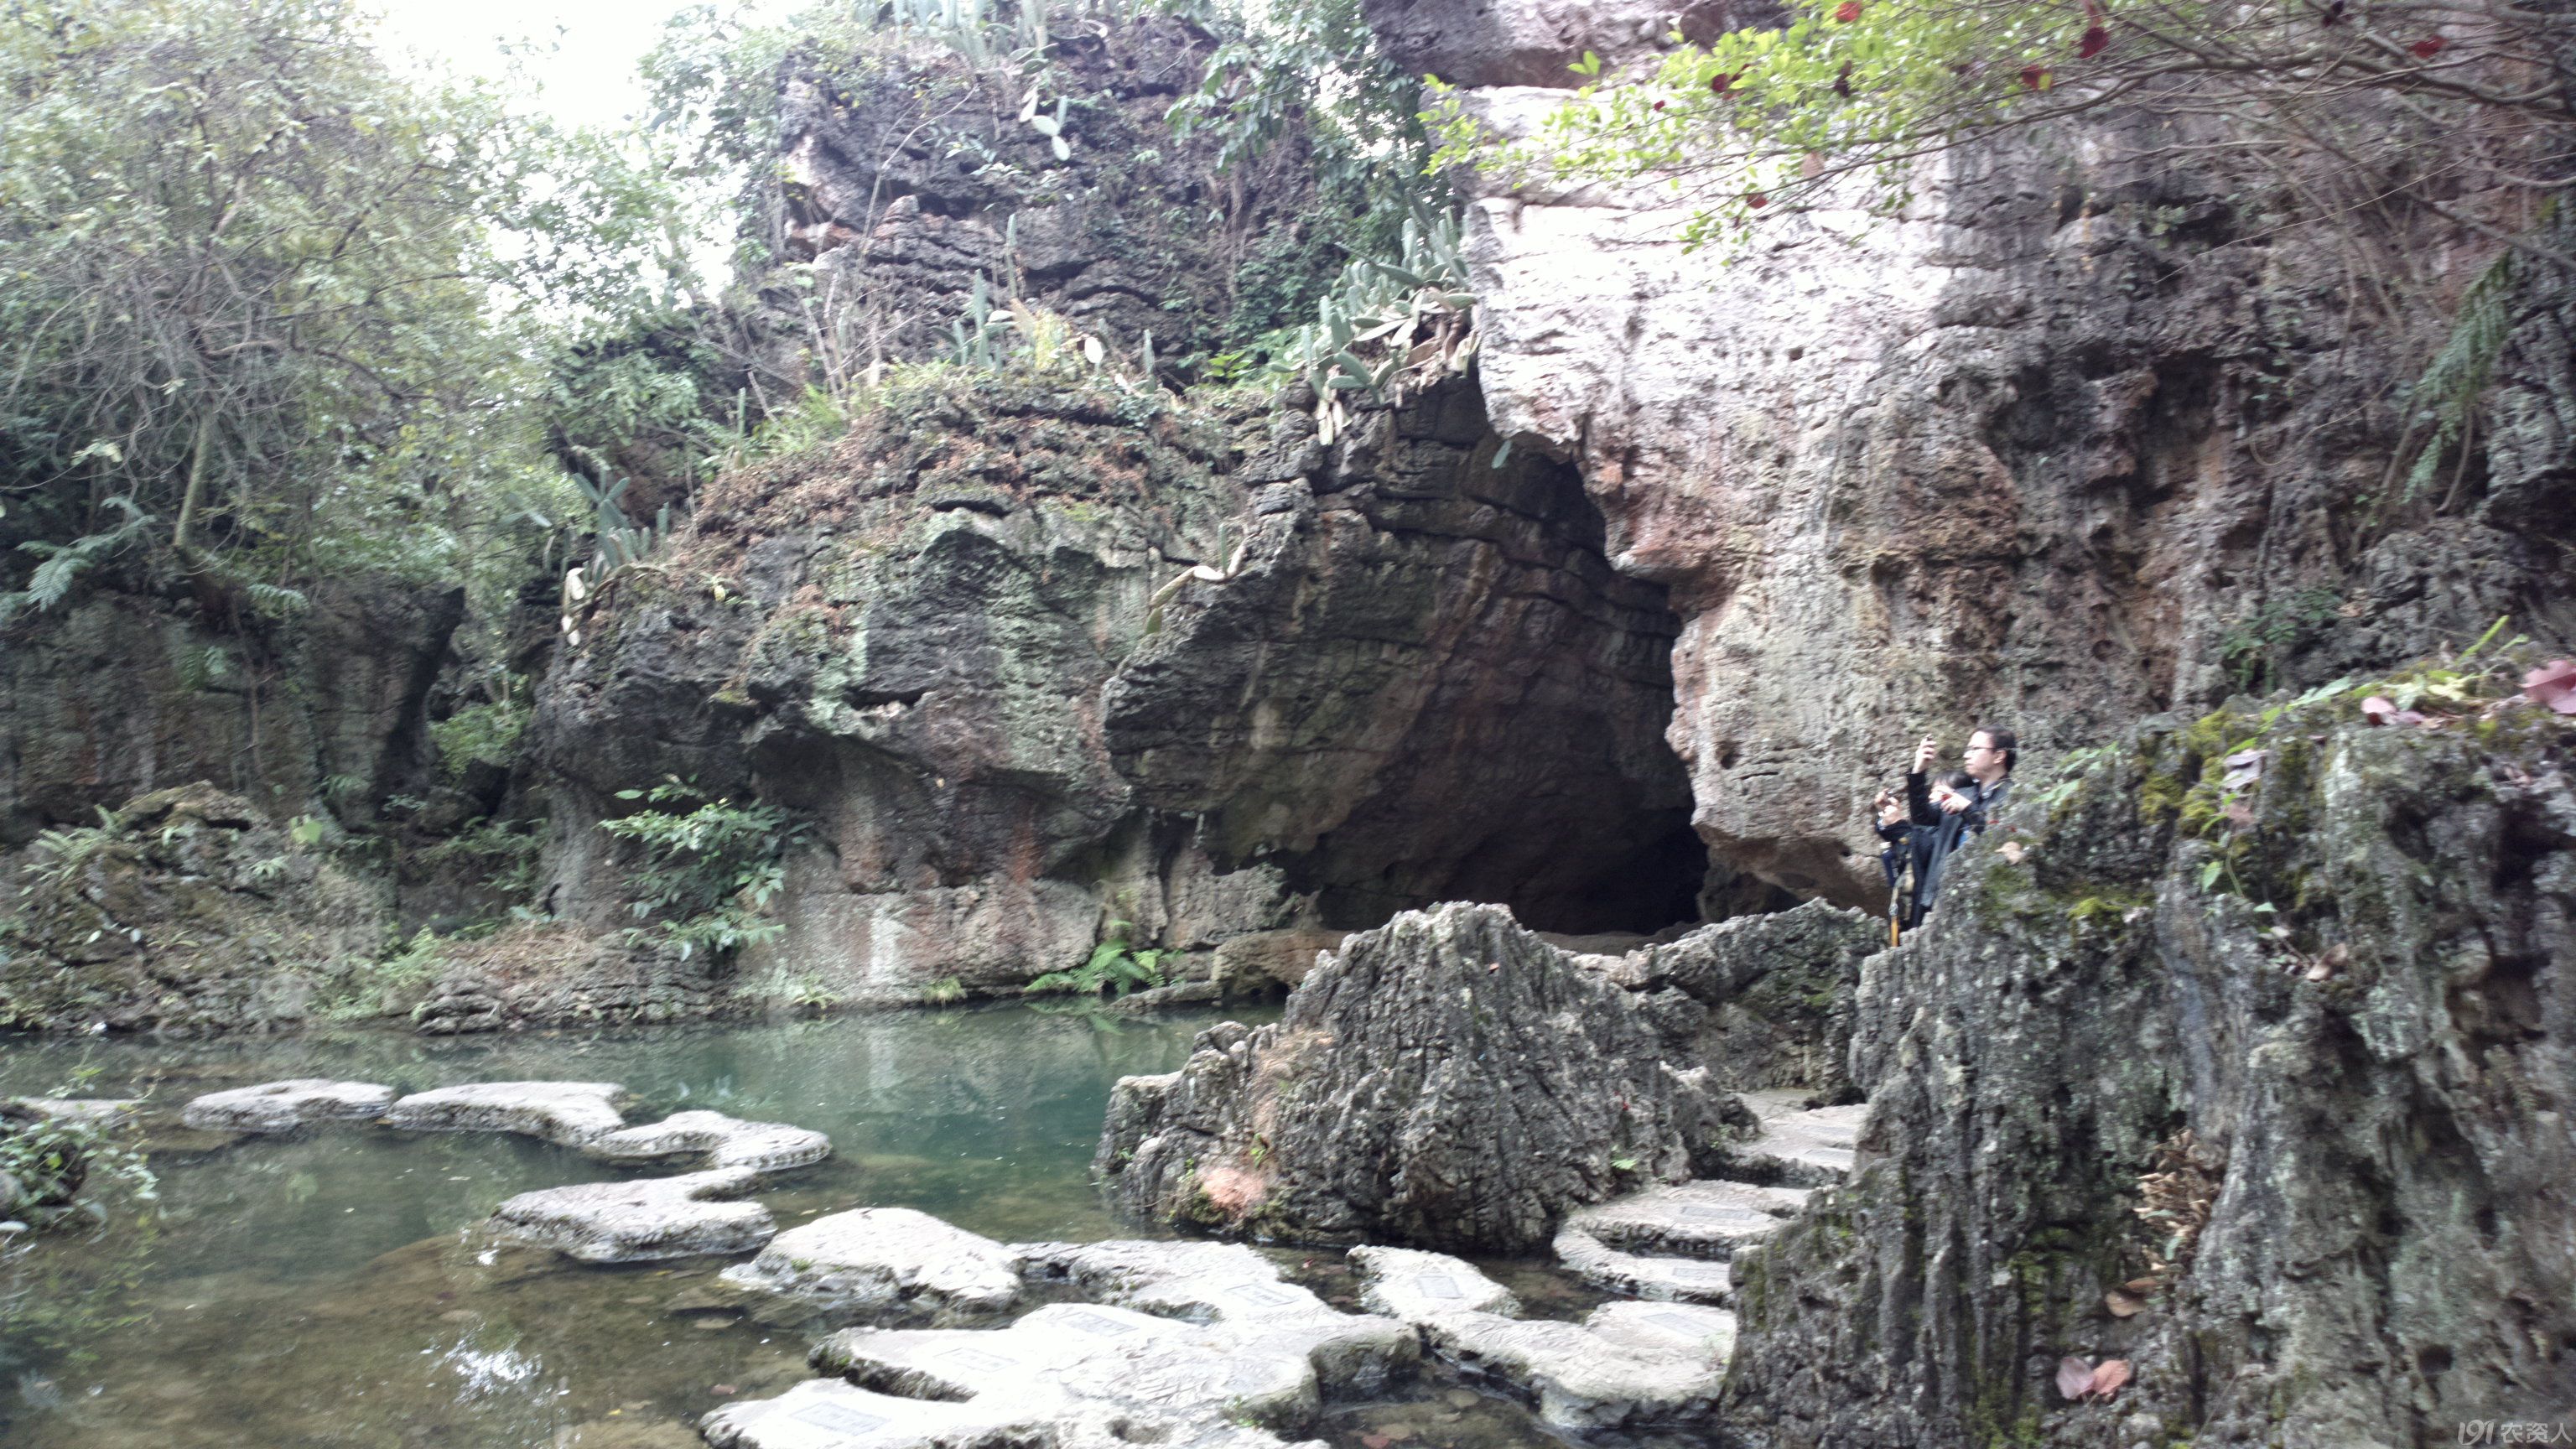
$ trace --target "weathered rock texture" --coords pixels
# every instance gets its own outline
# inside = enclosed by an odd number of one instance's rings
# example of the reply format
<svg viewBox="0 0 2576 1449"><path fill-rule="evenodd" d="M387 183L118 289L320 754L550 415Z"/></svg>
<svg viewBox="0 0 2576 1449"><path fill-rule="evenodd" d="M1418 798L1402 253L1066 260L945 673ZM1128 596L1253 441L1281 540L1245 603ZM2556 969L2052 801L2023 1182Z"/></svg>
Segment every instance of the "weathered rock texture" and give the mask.
<svg viewBox="0 0 2576 1449"><path fill-rule="evenodd" d="M1374 926L1395 910L1451 898L1505 902L1530 925L1557 930L1651 929L1697 916L1705 859L1688 829L1686 785L1660 734L1670 693L1664 599L1607 568L1594 515L1570 470L1522 457L1493 468L1496 446L1474 385L1453 381L1395 411L1374 412L1328 452L1301 414L1276 415L1238 474L1252 490L1247 545L1230 582L1190 587L1103 695L1104 736L1118 768L1148 805L1201 818L1217 859L1280 858L1298 888L1317 892L1325 925Z"/></svg>
<svg viewBox="0 0 2576 1449"><path fill-rule="evenodd" d="M1356 927L1443 896L1499 899L1551 926L1657 925L1694 916L1703 870L1677 767L1657 735L1668 686L1658 594L1608 573L1570 474L1544 462L1490 469L1473 388L1458 386L1371 422L1329 457L1295 427L1267 436L1261 418L1034 380L930 381L899 387L837 448L718 485L663 567L631 571L581 616L584 637L549 676L533 731L556 787L555 904L597 929L622 920L622 866L595 825L620 790L675 774L712 793L755 794L813 820L811 847L790 857L779 938L748 953L742 979L790 979L839 1001L912 1000L936 980L996 990L1080 961L1115 917L1138 944L1190 951L1308 919ZM507 1020L564 978L537 971L523 989L488 969L441 986L427 1012L441 1027ZM1230 580L1196 583L1158 609L1150 597L1189 564L1240 562Z"/></svg>
<svg viewBox="0 0 2576 1449"><path fill-rule="evenodd" d="M1116 1089L1098 1163L1128 1212L1236 1232L1512 1251L1544 1244L1563 1211L1646 1182L1687 1177L1694 1145L1711 1137L1720 1107L1703 1071L1675 1070L1676 1022L1697 1025L1686 998L1636 998L1524 931L1499 907L1454 905L1407 915L1353 939L1300 986L1279 1023L1251 1031L1230 1022L1202 1034L1187 1066L1169 1076L1125 1078Z"/></svg>
<svg viewBox="0 0 2576 1449"><path fill-rule="evenodd" d="M430 594L385 580L357 578L316 585L309 608L287 626L217 619L198 606L110 590L80 595L56 612L22 611L0 634L0 847L21 845L42 828L91 824L96 810L189 782L204 781L277 807L277 819L336 800L358 808L408 784L424 757L427 697L465 611L463 590Z"/></svg>
<svg viewBox="0 0 2576 1449"><path fill-rule="evenodd" d="M2199 135L2123 123L1926 167L1907 221L1776 207L1732 266L1683 252L1669 193L1528 189L1467 177L1483 389L1499 432L1578 466L1622 572L1667 584L1680 619L1672 741L1690 769L1698 828L1719 864L1858 906L1883 893L1857 835L1867 798L1926 729L1957 743L1982 718L2008 725L2041 757L2106 737L2163 708L2205 709L2252 681L2320 682L2357 665L2387 665L2475 635L2507 611L2535 638L2569 636L2567 329L2554 276L2523 299L2482 442L2454 482L2404 498L2391 461L2411 423L2399 400L2447 328L2449 304L2495 253L2493 242L2400 209L2329 210L2344 231L2283 223L2318 209L2271 174L2223 173L2191 156ZM1562 97L1568 49L1594 48L1613 66L1650 57L1667 25L1660 7L1609 4L1567 13L1513 0L1392 0L1369 9L1392 53L1468 82L1467 108L1518 136ZM2398 298L2387 311L2351 305L2358 288Z"/></svg>
<svg viewBox="0 0 2576 1449"><path fill-rule="evenodd" d="M301 846L239 797L200 783L156 792L128 802L112 821L72 831L17 857L27 871L24 895L13 883L0 922L0 1024L45 1029L153 1029L183 1033L299 1025L313 1017L383 945L385 892L350 875L326 855Z"/></svg>
<svg viewBox="0 0 2576 1449"><path fill-rule="evenodd" d="M2161 725L2097 765L2054 811L2027 806L2018 858L1975 846L1927 932L1868 965L1853 1055L1871 1102L1855 1175L1734 1267L1743 1331L1727 1421L1760 1447L1947 1443L2395 1446L2454 1442L2461 1422L2560 1422L2576 1397L2576 1206L2562 1186L2575 1171L2576 797L2564 728L2528 709L2476 727L2363 729L2351 695L2278 718L2242 709L2183 730ZM2061 1355L2128 1360L2136 1378L2112 1403L2066 1404L2051 1381ZM2270 753L2231 825L2216 759L2250 741ZM2147 1301L2132 1317L2112 1312L2114 1289ZM2198 1223L2196 1252L2171 1241Z"/></svg>
<svg viewBox="0 0 2576 1449"><path fill-rule="evenodd" d="M1736 1092L1792 1086L1834 1097L1849 1091L1847 1068L1852 1001L1866 956L1886 945L1884 923L1818 901L1791 910L1743 917L1701 927L1670 942L1638 948L1603 964L1609 979L1634 991L1676 990L1708 1010L1695 1036L1691 1060L1707 1067L1718 1084Z"/></svg>
<svg viewBox="0 0 2576 1449"><path fill-rule="evenodd" d="M877 358L944 357L979 279L997 308L1014 296L1061 314L1076 327L1133 356L1148 332L1164 359L1239 345L1292 310L1341 262L1317 214L1301 136L1219 176L1219 135L1177 136L1163 114L1200 80L1215 40L1180 18L1145 17L1125 22L1067 24L1048 50L1046 116L1066 96L1061 132L1071 154L1058 159L1047 134L1019 117L1027 83L1015 66L976 71L940 42L876 34L854 52L806 46L781 70L779 182L770 218L772 254L812 268L811 308L853 367Z"/></svg>

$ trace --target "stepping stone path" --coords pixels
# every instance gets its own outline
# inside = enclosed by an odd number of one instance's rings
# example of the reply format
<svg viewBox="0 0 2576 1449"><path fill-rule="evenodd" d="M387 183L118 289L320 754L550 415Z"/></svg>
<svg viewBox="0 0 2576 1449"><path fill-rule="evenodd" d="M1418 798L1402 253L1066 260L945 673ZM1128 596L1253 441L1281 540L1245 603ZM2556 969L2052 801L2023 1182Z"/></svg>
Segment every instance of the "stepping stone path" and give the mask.
<svg viewBox="0 0 2576 1449"><path fill-rule="evenodd" d="M1801 1108L1804 1092L1784 1090L1741 1093L1762 1127L1759 1136L1726 1148L1723 1177L1662 1186L1570 1213L1552 1244L1562 1266L1596 1286L1650 1300L1719 1306L1732 1300L1732 1276L1728 1263L1738 1249L1763 1240L1799 1211L1812 1188L1839 1182L1852 1165L1853 1143L1865 1107Z"/></svg>
<svg viewBox="0 0 2576 1449"><path fill-rule="evenodd" d="M772 1239L778 1229L769 1211L757 1203L726 1200L757 1185L758 1170L742 1167L636 1181L575 1185L522 1193L503 1202L493 1215L493 1224L509 1239L553 1248L575 1258L592 1262L627 1262L705 1254L750 1252Z"/></svg>
<svg viewBox="0 0 2576 1449"><path fill-rule="evenodd" d="M875 1310L906 1308L973 1313L998 1313L1016 1302L1021 1291L1017 1257L1009 1248L912 1209L875 1208L828 1215L779 1235L753 1262L726 1270L722 1280L734 1287L800 1297L830 1305Z"/></svg>
<svg viewBox="0 0 2576 1449"><path fill-rule="evenodd" d="M613 1102L624 1093L618 1084L586 1082L500 1082L448 1087L401 1098L385 1114L385 1125L402 1129L450 1131L486 1130L519 1133L561 1145L580 1147L620 1129L625 1123Z"/></svg>
<svg viewBox="0 0 2576 1449"><path fill-rule="evenodd" d="M687 1154L705 1154L710 1169L748 1168L775 1172L820 1162L832 1153L832 1143L824 1134L783 1124L746 1122L707 1109L677 1112L660 1123L612 1131L589 1142L584 1150L591 1155L612 1160L644 1160Z"/></svg>
<svg viewBox="0 0 2576 1449"><path fill-rule="evenodd" d="M314 1122L364 1120L380 1117L393 1102L395 1091L385 1086L314 1078L286 1080L201 1095L187 1103L180 1120L189 1128L264 1133L284 1132Z"/></svg>
<svg viewBox="0 0 2576 1449"><path fill-rule="evenodd" d="M1516 1317L1522 1310L1513 1293L1471 1266L1446 1255L1393 1247L1363 1246L1350 1249L1349 1256L1363 1274L1362 1305L1371 1311L1414 1324L1441 1312L1475 1311Z"/></svg>
<svg viewBox="0 0 2576 1449"><path fill-rule="evenodd" d="M1374 1394L1419 1360L1418 1333L1393 1319L1340 1314L1305 1289L1284 1282L1269 1259L1235 1244L1121 1241L1087 1245L1030 1244L1011 1247L1031 1281L1070 1285L1116 1301L1042 1306L1001 1329L842 1330L817 1347L814 1364L841 1377L800 1385L777 1398L727 1405L702 1421L706 1438L720 1449L922 1449L963 1442L1150 1443L1177 1449L1280 1449L1280 1435L1308 1432L1327 1398Z"/></svg>
<svg viewBox="0 0 2576 1449"><path fill-rule="evenodd" d="M511 1197L494 1213L493 1226L506 1239L549 1246L586 1262L616 1262L753 1251L776 1236L775 1219L758 1203L732 1200L756 1186L762 1174L818 1163L833 1150L825 1135L785 1124L748 1122L708 1110L683 1111L657 1124L628 1128L616 1104L625 1089L614 1083L537 1081L466 1084L395 1098L389 1087L318 1079L293 1079L203 1095L189 1102L181 1118L190 1127L275 1133L320 1120L376 1118L389 1127L426 1131L501 1131L525 1134L612 1160L640 1160L699 1153L709 1160L708 1170L672 1177L543 1189Z"/></svg>

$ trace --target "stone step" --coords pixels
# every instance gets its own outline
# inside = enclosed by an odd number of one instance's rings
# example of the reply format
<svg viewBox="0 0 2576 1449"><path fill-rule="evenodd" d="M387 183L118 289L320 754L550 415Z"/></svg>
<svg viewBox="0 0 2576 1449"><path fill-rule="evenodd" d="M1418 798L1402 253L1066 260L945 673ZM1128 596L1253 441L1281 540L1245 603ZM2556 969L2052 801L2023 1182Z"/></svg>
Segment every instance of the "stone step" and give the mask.
<svg viewBox="0 0 2576 1449"><path fill-rule="evenodd" d="M1562 1230L1580 1233L1611 1249L1720 1260L1730 1258L1740 1246L1766 1238L1804 1205L1806 1190L1765 1187L1721 1179L1702 1179L1655 1187L1623 1198L1574 1210L1565 1219Z"/></svg>
<svg viewBox="0 0 2576 1449"><path fill-rule="evenodd" d="M1393 1317L1342 1314L1307 1289L1284 1281L1276 1264L1245 1245L1205 1241L1114 1240L1089 1244L1015 1244L1023 1276L1032 1282L1069 1284L1096 1302L1233 1330L1248 1348L1296 1353L1311 1360L1325 1393L1348 1396L1374 1393L1419 1356L1419 1339L1409 1326Z"/></svg>
<svg viewBox="0 0 2576 1449"><path fill-rule="evenodd" d="M1522 1310L1514 1294L1463 1260L1436 1253L1394 1247L1362 1246L1352 1248L1348 1255L1363 1275L1362 1306L1370 1311L1409 1323L1419 1323L1436 1314L1473 1310L1517 1317Z"/></svg>
<svg viewBox="0 0 2576 1449"><path fill-rule="evenodd" d="M505 1238L548 1247L588 1262L623 1262L752 1251L773 1238L777 1226L767 1209L756 1203L727 1200L757 1185L758 1173L740 1168L637 1181L575 1185L522 1193L502 1202L491 1221Z"/></svg>
<svg viewBox="0 0 2576 1449"><path fill-rule="evenodd" d="M1499 1379L1536 1398L1541 1421L1561 1430L1598 1430L1689 1423L1714 1413L1734 1344L1736 1324L1733 1314L1714 1308L1668 1303L1614 1303L1602 1306L1581 1324L1547 1320L1521 1320L1474 1312L1438 1315L1422 1326L1433 1352L1463 1371Z"/></svg>
<svg viewBox="0 0 2576 1449"><path fill-rule="evenodd" d="M1796 1090L1770 1090L1739 1093L1761 1124L1761 1134L1748 1141L1722 1145L1720 1174L1740 1180L1811 1188L1838 1184L1849 1174L1855 1159L1855 1141L1866 1114L1866 1104L1810 1109L1800 1106L1807 1094Z"/></svg>
<svg viewBox="0 0 2576 1449"><path fill-rule="evenodd" d="M1607 1246L1580 1229L1568 1228L1558 1234L1553 1245L1562 1266L1592 1285L1645 1300L1723 1305L1731 1299L1731 1270L1727 1263L1694 1258L1629 1254Z"/></svg>

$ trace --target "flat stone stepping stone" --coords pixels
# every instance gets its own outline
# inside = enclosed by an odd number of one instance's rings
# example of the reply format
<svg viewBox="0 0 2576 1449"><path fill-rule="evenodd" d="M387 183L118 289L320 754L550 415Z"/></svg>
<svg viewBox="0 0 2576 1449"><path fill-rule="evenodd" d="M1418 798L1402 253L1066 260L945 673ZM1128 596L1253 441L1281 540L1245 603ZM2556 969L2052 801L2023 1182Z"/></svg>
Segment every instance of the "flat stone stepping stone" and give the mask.
<svg viewBox="0 0 2576 1449"><path fill-rule="evenodd" d="M509 1239L549 1247L588 1262L622 1262L750 1251L771 1240L777 1229L769 1210L757 1203L726 1200L757 1185L758 1173L748 1167L637 1181L575 1185L522 1193L501 1203L492 1222Z"/></svg>
<svg viewBox="0 0 2576 1449"><path fill-rule="evenodd" d="M828 1215L776 1236L753 1262L727 1270L723 1280L741 1288L795 1296L866 1309L916 1308L979 1313L1000 1312L1017 1301L1021 1288L1017 1258L1009 1248L912 1209L872 1208Z"/></svg>
<svg viewBox="0 0 2576 1449"><path fill-rule="evenodd" d="M1562 1265L1588 1283L1640 1299L1715 1305L1726 1303L1731 1298L1731 1271L1727 1263L1692 1258L1638 1255L1618 1251L1575 1227L1560 1231L1552 1245Z"/></svg>
<svg viewBox="0 0 2576 1449"><path fill-rule="evenodd" d="M1017 1390L1025 1387L1037 1371L1055 1369L1099 1353L1110 1345L1190 1336L1198 1327L1109 1305L1080 1304L1041 1307L1001 1330L894 1330L865 1327L841 1330L824 1338L810 1357L815 1368L844 1376L862 1387L909 1397L962 1400L999 1388Z"/></svg>
<svg viewBox="0 0 2576 1449"><path fill-rule="evenodd" d="M1098 1300L1198 1322L1244 1322L1342 1316L1309 1290L1283 1281L1277 1265L1244 1244L1200 1241L1111 1240L1092 1244L1015 1244L1023 1274L1037 1281L1067 1281Z"/></svg>
<svg viewBox="0 0 2576 1449"><path fill-rule="evenodd" d="M1244 1350L1299 1356L1313 1365L1324 1392L1340 1396L1372 1394L1419 1359L1420 1342L1411 1327L1392 1317L1343 1314L1303 1287L1284 1282L1277 1265L1243 1244L1197 1241L1114 1240L1091 1244L1014 1244L1023 1276L1034 1282L1067 1282L1095 1300L1170 1318L1231 1329Z"/></svg>
<svg viewBox="0 0 2576 1449"><path fill-rule="evenodd" d="M582 1146L625 1125L613 1102L624 1094L623 1087L613 1083L523 1081L473 1084L438 1089L401 1098L385 1113L385 1126L413 1130L454 1131L483 1130L520 1133L565 1146Z"/></svg>
<svg viewBox="0 0 2576 1449"><path fill-rule="evenodd" d="M1723 1311L1690 1305L1625 1303L1606 1306L1581 1325L1550 1320L1518 1320L1485 1313L1447 1314L1428 1320L1423 1329L1435 1353L1463 1370L1500 1379L1537 1398L1541 1421L1559 1429L1592 1430L1691 1422L1714 1413L1732 1350L1734 1319Z"/></svg>
<svg viewBox="0 0 2576 1449"><path fill-rule="evenodd" d="M192 1099L181 1112L182 1124L197 1129L268 1133L289 1131L309 1123L374 1119L383 1114L396 1097L392 1088L372 1084L312 1078L284 1080L205 1094Z"/></svg>
<svg viewBox="0 0 2576 1449"><path fill-rule="evenodd" d="M785 1124L744 1121L710 1110L689 1110L672 1114L661 1122L610 1132L589 1142L584 1149L588 1154L611 1160L647 1160L687 1154L704 1154L709 1169L748 1168L764 1171L780 1171L820 1162L832 1153L832 1144L825 1134Z"/></svg>
<svg viewBox="0 0 2576 1449"><path fill-rule="evenodd" d="M1730 1258L1738 1247L1766 1238L1804 1205L1806 1190L1755 1186L1730 1180L1704 1179L1652 1188L1624 1198L1575 1210L1566 1217L1564 1227L1584 1234L1611 1248L1711 1259Z"/></svg>
<svg viewBox="0 0 2576 1449"><path fill-rule="evenodd" d="M1798 1105L1805 1095L1792 1089L1740 1093L1761 1124L1761 1134L1750 1141L1720 1144L1722 1172L1749 1180L1812 1188L1837 1184L1846 1178L1854 1165L1856 1138L1866 1116L1866 1103L1809 1110Z"/></svg>
<svg viewBox="0 0 2576 1449"><path fill-rule="evenodd" d="M1351 1249L1348 1256L1361 1270L1364 1282L1360 1303L1370 1311L1413 1324L1439 1313L1476 1311L1517 1317L1522 1309L1512 1293L1463 1260L1441 1254L1394 1247L1362 1246Z"/></svg>
<svg viewBox="0 0 2576 1449"><path fill-rule="evenodd" d="M975 1441L1026 1419L991 1406L894 1397L866 1391L835 1378L802 1382L776 1398L736 1402L713 1411L700 1422L701 1433L714 1449L891 1449Z"/></svg>

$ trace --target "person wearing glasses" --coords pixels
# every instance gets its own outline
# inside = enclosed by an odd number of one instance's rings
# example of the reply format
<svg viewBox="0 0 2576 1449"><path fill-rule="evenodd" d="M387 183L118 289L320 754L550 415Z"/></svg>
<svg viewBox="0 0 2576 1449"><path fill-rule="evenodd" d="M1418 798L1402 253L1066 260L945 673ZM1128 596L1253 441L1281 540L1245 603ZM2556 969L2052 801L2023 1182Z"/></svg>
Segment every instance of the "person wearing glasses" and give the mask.
<svg viewBox="0 0 2576 1449"><path fill-rule="evenodd" d="M1907 817L1914 829L1911 847L1912 888L1907 903L1912 920L1901 921L1908 927L1920 921L1933 907L1948 856L1969 836L1983 831L2004 804L2017 751L2012 731L1988 726L1972 731L1961 761L1964 770L1935 778L1929 772L1938 751L1936 740L1927 734L1921 741L1907 777Z"/></svg>

